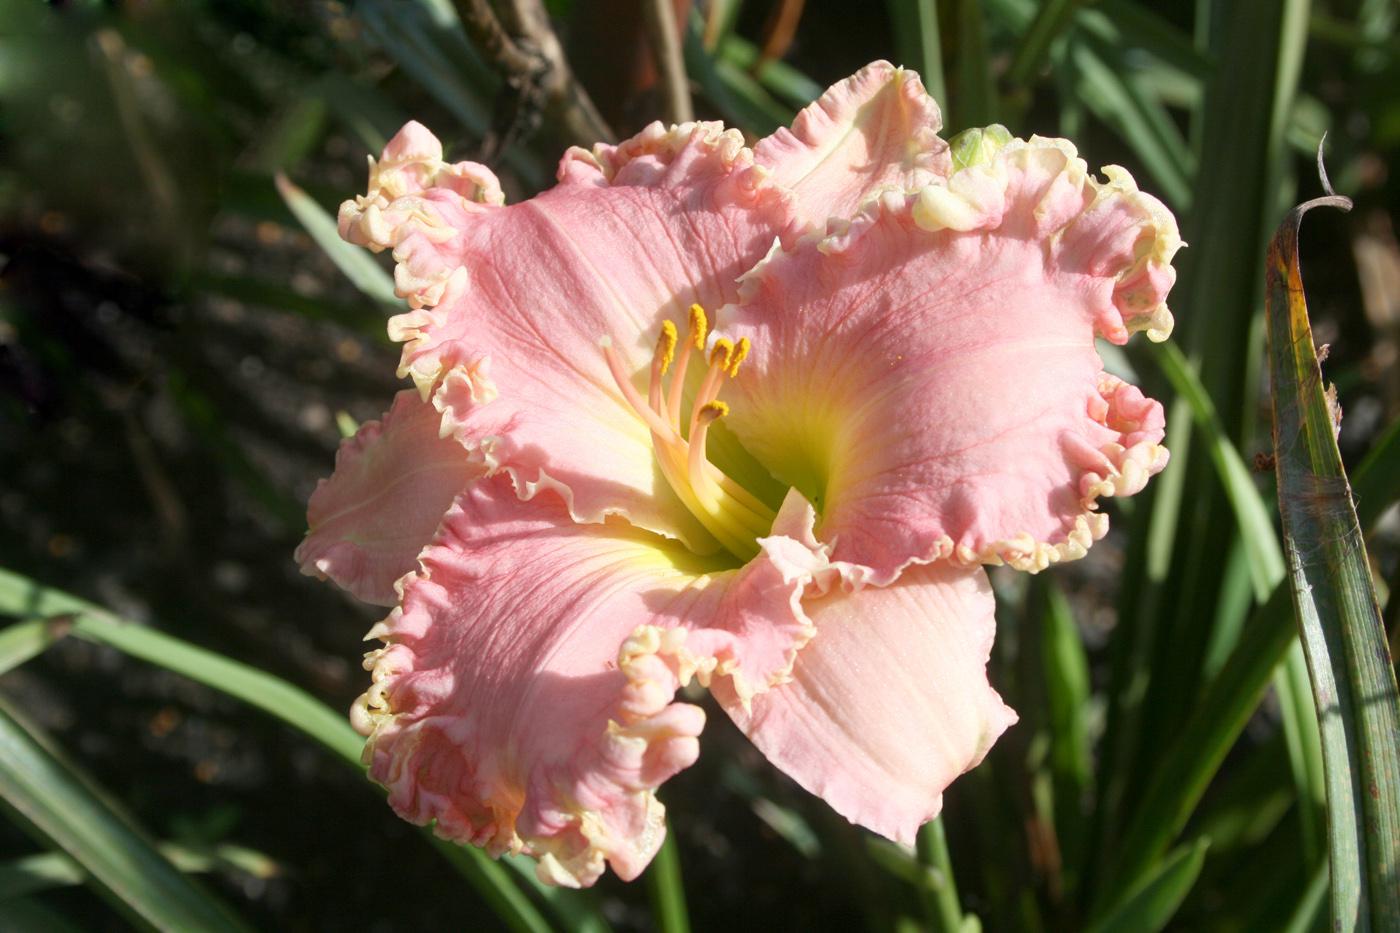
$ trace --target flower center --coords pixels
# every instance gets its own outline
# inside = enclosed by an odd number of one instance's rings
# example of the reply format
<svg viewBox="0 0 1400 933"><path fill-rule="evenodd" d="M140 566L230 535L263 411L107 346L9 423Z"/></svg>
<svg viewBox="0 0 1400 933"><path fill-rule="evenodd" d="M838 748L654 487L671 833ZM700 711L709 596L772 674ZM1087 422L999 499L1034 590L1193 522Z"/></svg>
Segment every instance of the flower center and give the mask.
<svg viewBox="0 0 1400 933"><path fill-rule="evenodd" d="M648 397L644 400L630 380L623 361L607 336L599 340L609 369L626 401L650 428L655 455L664 477L683 503L721 545L744 562L758 554L757 539L770 533L775 512L706 458L706 440L710 426L728 413L728 405L717 398L726 379L735 378L751 344L744 337L736 344L720 337L709 352L708 367L686 418L682 419L686 374L692 355L704 354L709 324L704 310L698 305L691 305L687 339L681 344L675 323L664 320L652 362Z"/></svg>

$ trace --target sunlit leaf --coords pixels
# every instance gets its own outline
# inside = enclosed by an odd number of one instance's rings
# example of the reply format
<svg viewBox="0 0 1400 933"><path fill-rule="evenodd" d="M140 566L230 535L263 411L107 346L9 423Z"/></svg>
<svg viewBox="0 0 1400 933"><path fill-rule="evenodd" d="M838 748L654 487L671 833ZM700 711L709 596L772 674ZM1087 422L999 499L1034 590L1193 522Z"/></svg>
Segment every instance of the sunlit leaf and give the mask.
<svg viewBox="0 0 1400 933"><path fill-rule="evenodd" d="M1291 212L1271 241L1266 266L1267 319L1274 422L1274 452L1292 596L1318 708L1326 773L1333 926L1337 929L1400 929L1400 702L1392 661L1371 580L1365 545L1336 442L1338 423L1334 389L1325 390L1307 312L1297 251L1298 230L1304 213L1315 206L1351 207L1346 198L1328 197L1305 203Z"/></svg>
<svg viewBox="0 0 1400 933"><path fill-rule="evenodd" d="M84 869L96 889L136 923L156 929L216 931L245 929L230 911L173 866L135 825L99 794L73 764L62 759L0 699L0 798L36 836L65 852Z"/></svg>

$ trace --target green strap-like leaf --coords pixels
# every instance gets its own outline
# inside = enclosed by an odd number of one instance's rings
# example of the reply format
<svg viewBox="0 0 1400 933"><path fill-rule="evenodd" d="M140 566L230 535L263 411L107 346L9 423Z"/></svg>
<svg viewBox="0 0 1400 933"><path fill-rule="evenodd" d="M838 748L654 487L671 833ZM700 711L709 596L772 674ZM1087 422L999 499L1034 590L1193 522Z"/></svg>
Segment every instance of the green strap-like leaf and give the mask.
<svg viewBox="0 0 1400 933"><path fill-rule="evenodd" d="M1400 419L1397 419L1378 439L1351 477L1352 491L1359 523L1363 531L1370 529L1386 508L1400 497Z"/></svg>
<svg viewBox="0 0 1400 933"><path fill-rule="evenodd" d="M392 277L378 264L370 253L341 239L338 232L336 220L310 196L279 172L275 177L277 189L289 209L320 248L362 293L387 307L398 308L404 304L395 295Z"/></svg>
<svg viewBox="0 0 1400 933"><path fill-rule="evenodd" d="M95 888L139 925L161 930L200 931L240 930L244 928L224 906L180 872L128 818L100 796L74 765L61 759L23 723L5 701L0 701L0 799L19 816L23 825L41 839L68 854L90 877Z"/></svg>
<svg viewBox="0 0 1400 933"><path fill-rule="evenodd" d="M1184 728L1171 740L1122 837L1123 841L1096 896L1096 916L1107 916L1148 873L1190 816L1210 782L1258 704L1269 681L1295 636L1287 615L1288 597L1281 586L1244 626L1234 652L1196 704Z"/></svg>
<svg viewBox="0 0 1400 933"><path fill-rule="evenodd" d="M943 67L938 4L933 0L888 0L887 4L899 64L918 70L928 91L943 108L948 106Z"/></svg>
<svg viewBox="0 0 1400 933"><path fill-rule="evenodd" d="M1316 205L1350 209L1350 201L1335 196L1304 203L1289 214L1271 242L1266 265L1266 310L1273 403L1275 460L1293 603L1309 667L1322 737L1327 790L1333 928L1339 930L1400 930L1400 697L1366 558L1365 544L1336 442L1335 391L1325 391L1310 327L1297 254L1297 237L1302 215Z"/></svg>
<svg viewBox="0 0 1400 933"><path fill-rule="evenodd" d="M17 623L0 630L0 675L21 665L40 654L67 632L70 626L68 620L60 617L55 619L38 619Z"/></svg>
<svg viewBox="0 0 1400 933"><path fill-rule="evenodd" d="M62 852L51 851L31 855L0 864L0 902L54 888L84 884L89 877L80 863ZM258 878L270 878L280 873L281 867L265 854L238 846L224 845L206 849L166 842L156 847L179 871L187 873L206 873L218 869L239 871Z"/></svg>
<svg viewBox="0 0 1400 933"><path fill-rule="evenodd" d="M1111 914L1090 928L1093 933L1154 933L1165 927L1195 883L1204 862L1208 840L1201 838L1191 845L1183 846L1164 859L1154 874L1143 883Z"/></svg>

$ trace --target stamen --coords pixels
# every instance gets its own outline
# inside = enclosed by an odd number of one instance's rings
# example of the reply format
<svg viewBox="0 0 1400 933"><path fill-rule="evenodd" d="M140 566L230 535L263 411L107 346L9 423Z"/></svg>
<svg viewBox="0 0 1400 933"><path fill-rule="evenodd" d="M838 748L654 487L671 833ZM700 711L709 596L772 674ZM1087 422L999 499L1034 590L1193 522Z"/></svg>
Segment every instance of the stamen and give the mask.
<svg viewBox="0 0 1400 933"><path fill-rule="evenodd" d="M689 311L689 331L687 341L680 346L679 358L666 393L666 408L663 415L678 433L681 428L681 406L683 402L685 379L689 360L692 350L703 351L708 334L708 321L704 309L698 304L691 304Z"/></svg>
<svg viewBox="0 0 1400 933"><path fill-rule="evenodd" d="M727 368L727 374L732 378L736 378L739 370L740 365L750 352L751 345L748 337L742 337L738 342L733 353L733 357Z"/></svg>
<svg viewBox="0 0 1400 933"><path fill-rule="evenodd" d="M667 404L662 394L662 378L673 361L678 338L676 327L670 320L662 321L662 326L654 353L652 370L649 388L649 405L663 420L669 422L667 415Z"/></svg>
<svg viewBox="0 0 1400 933"><path fill-rule="evenodd" d="M688 435L681 435L681 413L688 360L693 351L703 351L709 332L709 320L700 305L691 305L689 338L682 345L675 324L663 321L654 352L647 400L643 400L632 383L623 361L607 336L599 341L611 374L626 401L650 428L656 459L670 487L720 545L744 561L759 553L758 539L770 533L775 512L708 460L706 443L709 426L729 413L729 405L717 398L725 377L734 377L751 347L747 338L736 343L724 338L716 339L709 355L709 365L691 410ZM664 378L673 365L668 387Z"/></svg>
<svg viewBox="0 0 1400 933"><path fill-rule="evenodd" d="M603 352L605 360L617 386L629 405L648 425L653 431L668 439L676 436L670 427L641 397L625 372L623 362L613 346L610 338L605 335L599 339L599 345Z"/></svg>
<svg viewBox="0 0 1400 933"><path fill-rule="evenodd" d="M728 370L734 354L734 344L726 338L719 338L715 342L709 358L711 366L719 365L720 370Z"/></svg>
<svg viewBox="0 0 1400 933"><path fill-rule="evenodd" d="M695 349L703 351L708 335L708 323L706 313L700 304L692 304L689 313L689 332L690 340Z"/></svg>
<svg viewBox="0 0 1400 933"><path fill-rule="evenodd" d="M669 368L674 359L678 338L677 330L673 322L667 320L662 323L661 333L658 338L656 353L656 360L659 364L660 373L664 374Z"/></svg>

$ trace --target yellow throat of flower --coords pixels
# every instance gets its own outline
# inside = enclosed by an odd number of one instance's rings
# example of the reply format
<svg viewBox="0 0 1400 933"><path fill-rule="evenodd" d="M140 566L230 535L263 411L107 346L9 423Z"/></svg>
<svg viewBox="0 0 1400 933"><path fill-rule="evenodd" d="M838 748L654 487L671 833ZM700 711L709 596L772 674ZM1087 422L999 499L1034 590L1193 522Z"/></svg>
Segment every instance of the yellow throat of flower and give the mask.
<svg viewBox="0 0 1400 933"><path fill-rule="evenodd" d="M707 459L706 440L710 426L729 412L728 404L717 399L725 380L736 377L751 345L745 337L736 343L720 337L709 352L708 366L686 420L681 419L686 376L691 357L704 353L709 326L705 311L698 305L690 306L689 333L682 344L675 323L665 320L653 356L648 397L644 400L633 385L623 361L607 336L599 340L609 369L623 397L650 429L654 451L664 477L687 508L725 549L741 560L748 561L760 551L756 540L768 534L775 517L774 511Z"/></svg>

